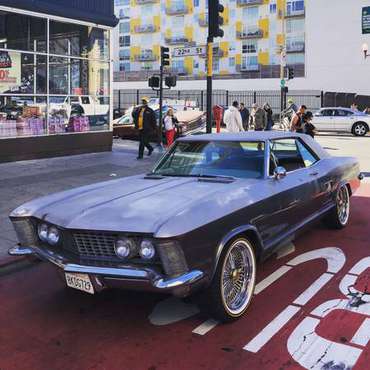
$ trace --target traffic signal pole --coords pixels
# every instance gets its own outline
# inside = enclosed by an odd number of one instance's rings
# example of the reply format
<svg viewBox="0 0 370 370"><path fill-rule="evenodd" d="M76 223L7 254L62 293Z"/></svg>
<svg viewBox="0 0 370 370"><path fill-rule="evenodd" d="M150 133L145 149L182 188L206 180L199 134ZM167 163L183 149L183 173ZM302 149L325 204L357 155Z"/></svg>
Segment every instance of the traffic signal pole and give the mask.
<svg viewBox="0 0 370 370"><path fill-rule="evenodd" d="M212 84L213 62L213 38L209 36L207 38L207 125L206 129L207 133L212 133Z"/></svg>
<svg viewBox="0 0 370 370"><path fill-rule="evenodd" d="M160 79L159 98L159 117L158 136L158 146L162 148L163 148L162 139L163 136L162 131L163 126L162 123L162 117L163 97L163 66L161 61L160 70Z"/></svg>

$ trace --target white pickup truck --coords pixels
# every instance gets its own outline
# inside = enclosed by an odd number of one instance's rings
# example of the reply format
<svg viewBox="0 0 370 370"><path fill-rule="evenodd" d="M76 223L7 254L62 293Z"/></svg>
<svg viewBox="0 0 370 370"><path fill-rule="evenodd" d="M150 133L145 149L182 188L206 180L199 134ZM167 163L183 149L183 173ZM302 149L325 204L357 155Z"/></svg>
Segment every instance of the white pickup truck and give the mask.
<svg viewBox="0 0 370 370"><path fill-rule="evenodd" d="M59 111L64 111L68 119L69 119L72 113L77 113L92 117L93 116L106 116L109 112L109 104L101 104L97 98L90 96L68 96L62 101L50 101L50 109L51 113Z"/></svg>

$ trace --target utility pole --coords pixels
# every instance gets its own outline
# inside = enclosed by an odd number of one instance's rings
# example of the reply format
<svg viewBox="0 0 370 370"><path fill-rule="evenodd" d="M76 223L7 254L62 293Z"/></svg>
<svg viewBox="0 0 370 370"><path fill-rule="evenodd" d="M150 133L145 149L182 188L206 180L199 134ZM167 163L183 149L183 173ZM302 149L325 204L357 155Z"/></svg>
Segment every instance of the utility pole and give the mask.
<svg viewBox="0 0 370 370"><path fill-rule="evenodd" d="M213 66L213 41L214 37L224 37L224 31L220 27L223 23L223 17L219 14L223 13L224 9L223 5L219 3L219 0L208 0L208 26L207 49L207 100L206 98L207 106L207 133L212 133L212 88Z"/></svg>

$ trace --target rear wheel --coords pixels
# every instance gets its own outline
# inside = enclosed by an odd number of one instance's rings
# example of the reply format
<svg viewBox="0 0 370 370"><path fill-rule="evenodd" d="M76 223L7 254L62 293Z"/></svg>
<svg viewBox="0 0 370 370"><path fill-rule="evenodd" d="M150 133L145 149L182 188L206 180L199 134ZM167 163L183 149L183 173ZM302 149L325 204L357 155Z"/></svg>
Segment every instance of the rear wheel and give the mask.
<svg viewBox="0 0 370 370"><path fill-rule="evenodd" d="M250 303L254 293L256 274L256 262L254 250L251 242L245 238L239 238L232 241L222 254L217 267L216 272L211 285L203 295L202 300L207 311L218 320L225 322L236 320L244 314Z"/></svg>
<svg viewBox="0 0 370 370"><path fill-rule="evenodd" d="M356 136L365 136L369 129L366 123L362 122L358 122L356 123L355 123L352 129L353 134Z"/></svg>
<svg viewBox="0 0 370 370"><path fill-rule="evenodd" d="M325 219L326 223L329 227L337 229L341 229L345 227L348 223L350 214L350 197L348 188L345 184L338 189L336 196L336 205L328 214Z"/></svg>

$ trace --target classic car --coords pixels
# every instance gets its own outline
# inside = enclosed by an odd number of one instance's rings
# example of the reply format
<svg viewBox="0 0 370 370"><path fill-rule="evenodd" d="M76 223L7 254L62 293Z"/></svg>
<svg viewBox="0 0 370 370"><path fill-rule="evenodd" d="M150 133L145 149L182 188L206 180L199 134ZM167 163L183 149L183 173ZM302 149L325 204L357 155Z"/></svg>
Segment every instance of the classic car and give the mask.
<svg viewBox="0 0 370 370"><path fill-rule="evenodd" d="M204 112L196 110L181 110L179 111L175 111L176 117L179 121L176 128L176 137L184 136L200 132L205 128L206 122L206 116ZM131 110L123 116L113 122L113 136L122 138L123 139L139 139L138 130L136 130L131 116ZM158 122L159 118L159 107L152 107L156 115ZM163 117L170 107L165 105L162 110ZM151 139L153 141L157 141L157 133L153 132Z"/></svg>
<svg viewBox="0 0 370 370"><path fill-rule="evenodd" d="M34 255L55 265L70 287L90 293L98 292L106 288L118 287L171 293L180 297L195 295L201 304L216 318L223 321L232 321L245 313L252 299L256 280L257 262L261 262L314 221L322 218L330 227L341 229L347 225L350 215L350 197L359 186L362 177L357 160L350 157L332 157L311 138L302 134L269 131L232 134L209 134L181 138L166 152L150 173L90 185L36 199L17 208L10 215L20 243L8 252L12 255Z"/></svg>

